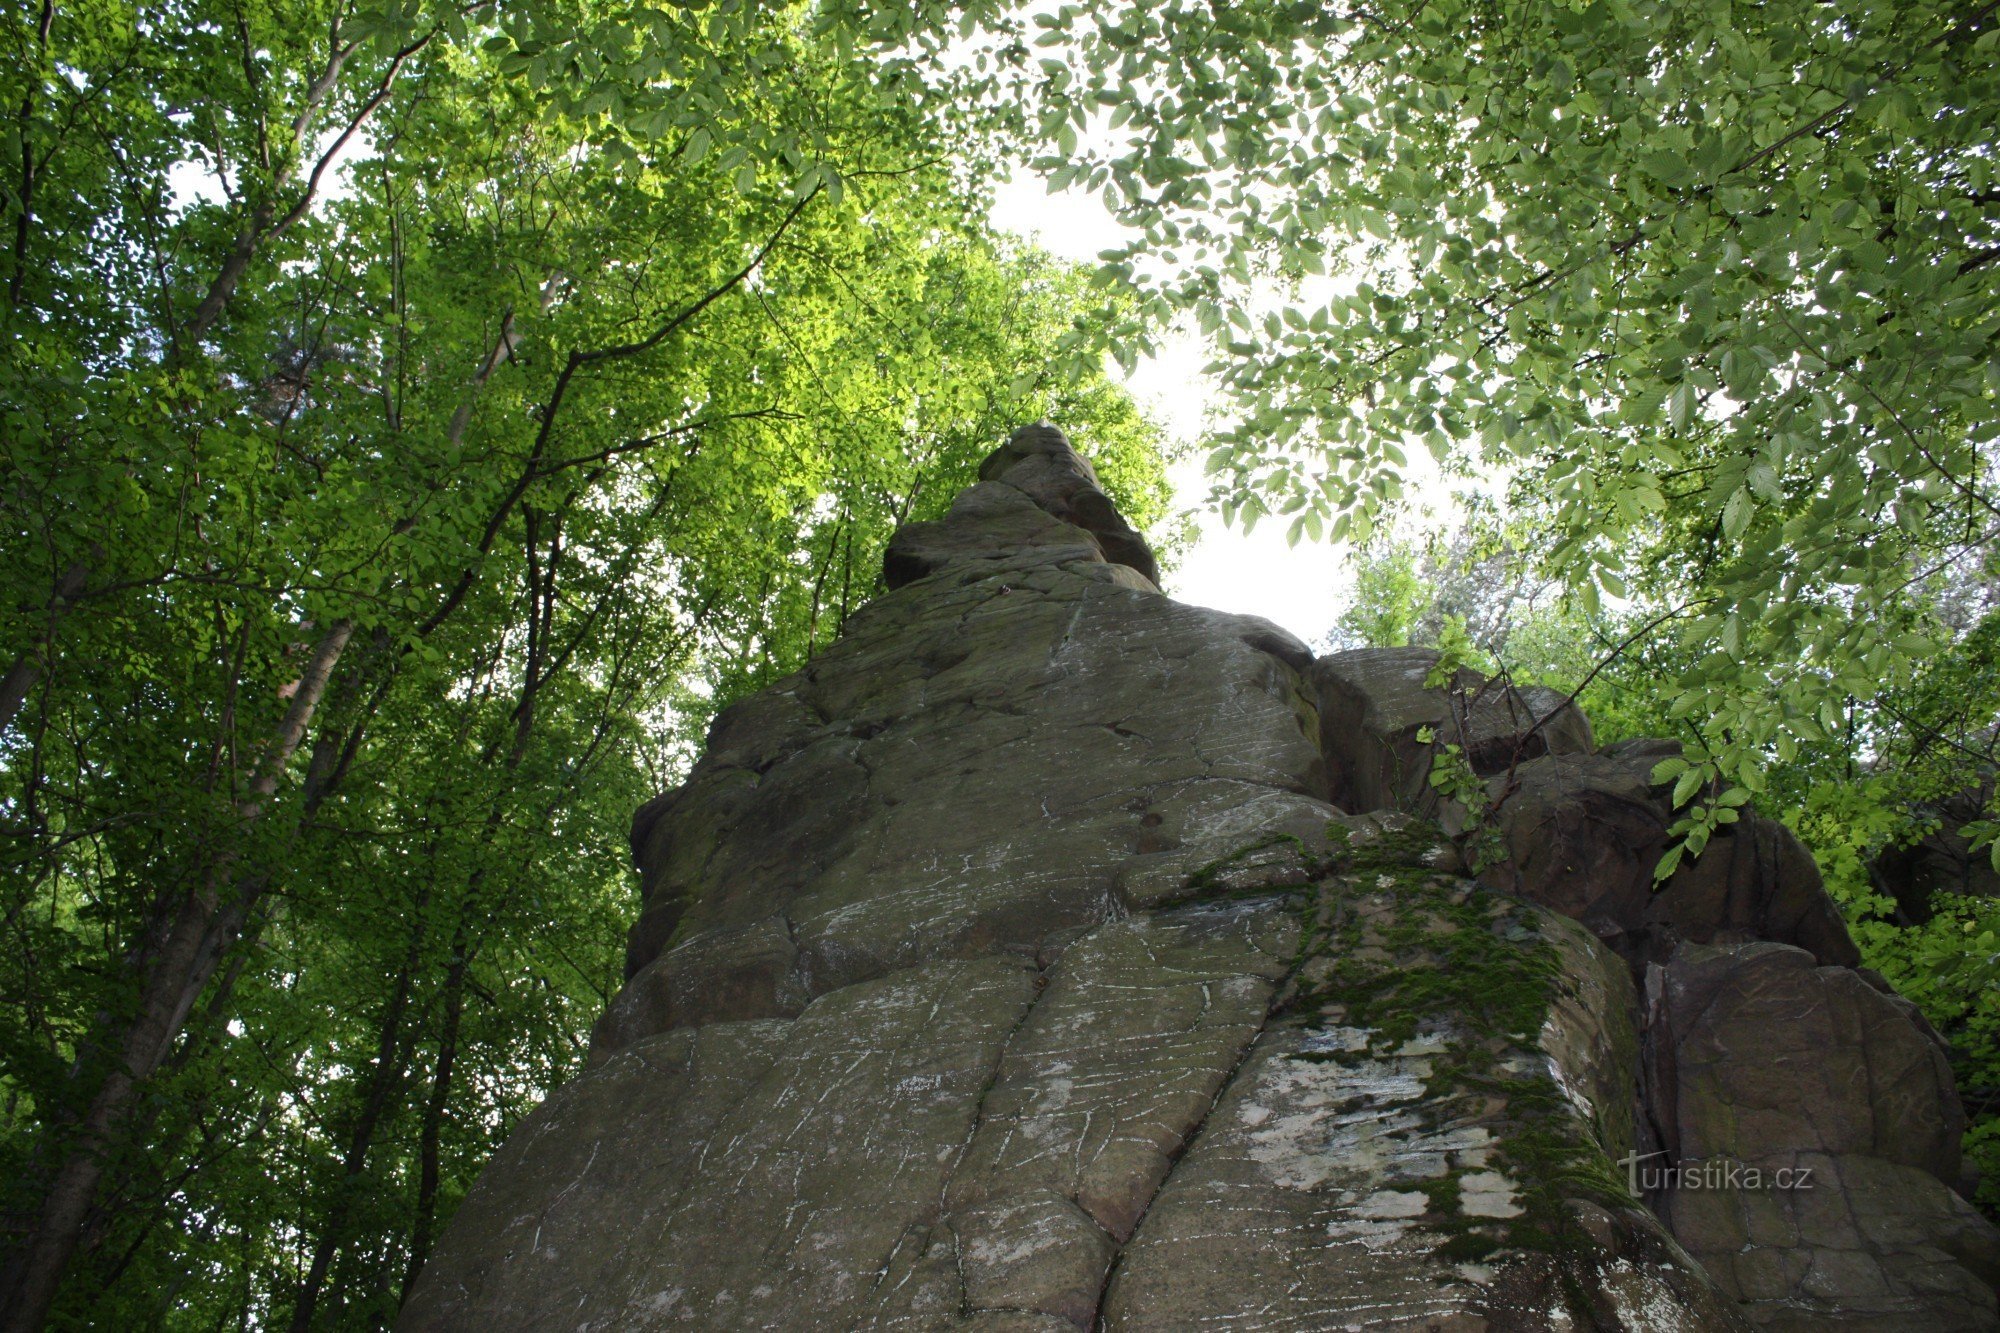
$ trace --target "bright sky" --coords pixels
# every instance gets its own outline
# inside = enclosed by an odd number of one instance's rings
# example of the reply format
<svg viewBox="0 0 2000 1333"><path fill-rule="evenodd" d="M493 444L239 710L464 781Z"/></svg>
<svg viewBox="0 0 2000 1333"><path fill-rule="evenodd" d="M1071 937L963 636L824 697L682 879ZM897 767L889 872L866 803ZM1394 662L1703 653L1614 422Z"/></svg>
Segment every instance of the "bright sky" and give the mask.
<svg viewBox="0 0 2000 1333"><path fill-rule="evenodd" d="M1266 617L1313 644L1324 636L1345 607L1353 581L1346 553L1322 543L1285 544L1283 523L1267 522L1250 535L1226 527L1203 504L1207 489L1198 453L1175 467L1170 475L1179 507L1195 511L1199 536L1176 570L1165 576L1165 591L1182 601ZM1034 240L1056 256L1088 262L1126 236L1095 198L1075 188L1050 196L1040 180L1027 176L1002 188L990 217L996 227ZM1169 340L1159 357L1141 363L1126 381L1135 396L1150 407L1179 440L1197 438L1214 393L1213 383L1200 372L1208 359L1195 336L1184 333Z"/></svg>

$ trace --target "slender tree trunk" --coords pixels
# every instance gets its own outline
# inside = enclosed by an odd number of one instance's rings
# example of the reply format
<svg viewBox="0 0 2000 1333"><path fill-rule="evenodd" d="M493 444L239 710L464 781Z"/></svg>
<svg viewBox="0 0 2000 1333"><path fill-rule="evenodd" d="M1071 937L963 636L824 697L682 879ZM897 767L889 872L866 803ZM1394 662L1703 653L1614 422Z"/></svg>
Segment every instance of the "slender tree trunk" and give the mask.
<svg viewBox="0 0 2000 1333"><path fill-rule="evenodd" d="M808 627L807 659L811 660L817 650L817 637L826 579L835 561L841 538L841 531L847 522L844 511L841 518L836 522L830 537L826 555L817 570L812 588Z"/></svg>
<svg viewBox="0 0 2000 1333"><path fill-rule="evenodd" d="M56 582L48 604L44 628L38 641L22 653L0 682L0 735L4 735L44 670L46 658L51 648L57 623L72 601L82 590L88 578L89 564L79 559L70 565Z"/></svg>
<svg viewBox="0 0 2000 1333"><path fill-rule="evenodd" d="M274 220L275 209L268 201L254 209L250 217L239 230L230 250L204 296L182 330L192 341L202 338L220 317L255 257Z"/></svg>
<svg viewBox="0 0 2000 1333"><path fill-rule="evenodd" d="M463 1005L468 958L465 921L462 915L454 934L452 958L446 980L443 1028L420 1133L420 1174L416 1215L412 1231L409 1260L398 1301L406 1301L428 1258L434 1237L441 1172L441 1135L450 1102Z"/></svg>
<svg viewBox="0 0 2000 1333"><path fill-rule="evenodd" d="M348 56L357 48L354 43L343 45L336 24L326 70L308 87L303 106L294 121L292 153L273 175L266 200L256 206L240 228L228 256L181 332L191 342L200 340L224 313L242 278L261 249L280 237L308 213L317 195L324 174L337 155L384 102L407 60L431 41L439 29L431 29L394 54L374 89L350 115L346 126L320 154L294 203L281 217L277 212L275 197L289 186L320 110L337 83Z"/></svg>
<svg viewBox="0 0 2000 1333"><path fill-rule="evenodd" d="M403 1081L409 1052L402 1033L424 938L424 904L419 902L407 955L392 997L383 1015L374 1070L343 1159L343 1169L328 1216L315 1243L310 1266L292 1314L291 1333L305 1333L311 1326L314 1312L333 1259L341 1243L354 1188L365 1167L375 1132L386 1114L396 1085Z"/></svg>
<svg viewBox="0 0 2000 1333"><path fill-rule="evenodd" d="M9 301L16 308L22 303L24 284L29 265L30 242L33 234L33 198L41 169L47 166L46 158L39 164L35 158L32 132L35 124L34 82L43 75L39 67L30 72L19 109L17 134L20 146L21 170L17 198L19 213L17 217L13 271L9 286ZM35 30L40 57L46 60L54 17L53 0L43 0Z"/></svg>
<svg viewBox="0 0 2000 1333"><path fill-rule="evenodd" d="M494 345L475 373L468 393L454 413L447 428L446 439L453 446L459 445L462 441L480 392L502 361L511 356L515 343L514 314L511 308L504 312Z"/></svg>
<svg viewBox="0 0 2000 1333"><path fill-rule="evenodd" d="M387 1108L390 1090L404 1075L404 1062L393 1060L414 981L423 935L423 905L420 901L409 952L385 1017L374 1074L344 1160L342 1179L334 1203L316 1241L309 1269L293 1312L290 1333L307 1333L333 1260L345 1238L343 1233L353 1184L364 1171L373 1136ZM527 576L529 639L521 697L514 714L512 742L500 765L500 774L512 775L523 761L534 723L534 697L546 678L540 670L553 611L558 536L552 539L550 565L544 577L537 554L540 510L527 510ZM455 1042L458 1006L455 993L463 980L465 915L484 878L484 867L473 870L455 928L449 999L451 1036L445 1049ZM504 817L506 782L504 778L485 820L485 842L499 829ZM448 1090L450 1056L440 1053L443 1079ZM493 751L489 748L480 763L489 762Z"/></svg>
<svg viewBox="0 0 2000 1333"><path fill-rule="evenodd" d="M69 1261L73 1257L122 1125L141 1087L160 1065L199 995L266 883L242 869L234 857L223 857L197 890L184 896L159 949L147 960L138 1009L121 1036L102 1043L118 1053L73 1133L44 1194L39 1221L13 1260L0 1306L0 1333L34 1333L44 1325ZM351 621L332 625L316 646L238 813L246 826L261 817L303 735L353 629Z"/></svg>

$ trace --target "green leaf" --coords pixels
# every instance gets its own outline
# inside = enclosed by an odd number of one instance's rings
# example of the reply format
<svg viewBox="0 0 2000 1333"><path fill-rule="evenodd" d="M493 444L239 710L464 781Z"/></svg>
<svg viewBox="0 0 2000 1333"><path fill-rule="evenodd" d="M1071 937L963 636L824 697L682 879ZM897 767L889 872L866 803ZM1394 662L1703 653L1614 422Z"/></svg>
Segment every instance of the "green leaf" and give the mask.
<svg viewBox="0 0 2000 1333"><path fill-rule="evenodd" d="M1725 539L1733 542L1739 540L1747 528L1754 510L1754 503L1747 488L1738 488L1730 496L1723 509L1721 517L1721 530Z"/></svg>
<svg viewBox="0 0 2000 1333"><path fill-rule="evenodd" d="M1684 379L1670 391L1667 398L1670 422L1676 430L1685 431L1694 419L1698 405L1698 395L1693 383Z"/></svg>

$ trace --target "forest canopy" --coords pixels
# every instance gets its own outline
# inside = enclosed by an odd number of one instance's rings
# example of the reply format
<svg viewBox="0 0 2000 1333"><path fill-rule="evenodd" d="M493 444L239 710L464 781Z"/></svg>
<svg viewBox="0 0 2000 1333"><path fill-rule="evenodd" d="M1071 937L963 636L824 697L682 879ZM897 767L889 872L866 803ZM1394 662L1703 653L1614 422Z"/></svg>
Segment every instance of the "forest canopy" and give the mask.
<svg viewBox="0 0 2000 1333"><path fill-rule="evenodd" d="M1162 431L1119 380L1176 325L1209 339L1223 403L1204 440L1215 505L1234 522L1356 544L1388 529L1414 478L1497 479L1506 501L1484 532L1519 553L1560 609L1534 670L1567 690L1645 672L1613 707L1687 744L1668 764L1689 856L1752 795L1794 811L1857 919L1925 933L1880 947L1961 999L1999 950L1985 906L1902 921L1867 880L1873 856L1927 835L1948 798L1956 837L1983 850L1993 830L1995 437L2000 419L2000 34L1994 4L1286 3L660 5L42 0L0 15L0 526L13 592L0 606L0 1186L6 1241L3 1327L382 1327L480 1164L528 1106L579 1066L589 1023L618 983L630 811L674 780L714 706L801 665L871 590L890 529L938 510L1007 427L1047 415L1083 443L1126 515L1172 541ZM1131 238L1090 266L1061 263L986 224L994 181L1019 170L1102 199ZM1404 633L1382 595L1374 638Z"/></svg>

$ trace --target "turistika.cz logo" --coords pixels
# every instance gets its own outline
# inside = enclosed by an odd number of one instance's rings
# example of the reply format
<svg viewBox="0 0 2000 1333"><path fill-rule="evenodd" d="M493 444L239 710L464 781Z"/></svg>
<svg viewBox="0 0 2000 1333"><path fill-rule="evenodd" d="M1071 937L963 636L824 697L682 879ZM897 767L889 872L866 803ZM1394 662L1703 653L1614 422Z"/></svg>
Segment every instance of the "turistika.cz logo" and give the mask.
<svg viewBox="0 0 2000 1333"><path fill-rule="evenodd" d="M1628 1154L1618 1162L1626 1170L1629 1192L1636 1198L1659 1190L1756 1192L1804 1190L1813 1188L1814 1168L1805 1165L1767 1169L1728 1159L1693 1160L1677 1163L1661 1162L1646 1166L1653 1159L1666 1158L1664 1150L1645 1154Z"/></svg>

